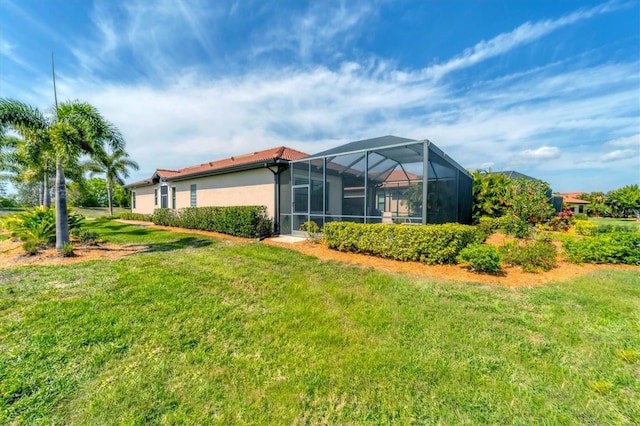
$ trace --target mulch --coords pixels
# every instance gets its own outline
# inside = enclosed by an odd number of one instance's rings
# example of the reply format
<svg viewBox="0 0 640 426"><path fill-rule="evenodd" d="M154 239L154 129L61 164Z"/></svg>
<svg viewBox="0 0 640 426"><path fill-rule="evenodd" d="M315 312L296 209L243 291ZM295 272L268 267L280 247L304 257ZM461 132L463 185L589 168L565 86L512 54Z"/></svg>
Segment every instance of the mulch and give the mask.
<svg viewBox="0 0 640 426"><path fill-rule="evenodd" d="M262 241L262 243L286 248L327 261L333 261L355 265L366 268L372 268L393 273L403 273L431 279L473 282L509 287L536 286L559 281L570 281L580 276L604 269L618 269L631 270L640 273L640 266L622 265L600 265L588 264L578 265L566 262L560 257L557 267L548 272L532 273L523 272L520 267L504 267L500 274L481 274L472 272L462 265L427 265L417 262L407 262L391 260L363 254L341 252L329 249L326 245L320 242L303 241L295 242L284 242L280 239L274 238ZM0 243L0 269L28 265L59 265L98 259L116 259L145 250L146 246L136 245L120 245L104 243L97 246L86 246L75 244L75 256L66 258L59 256L55 249L42 250L37 256L25 256L19 242L4 241ZM183 233L188 233L213 237L236 243L256 242L252 240L213 232L158 226L147 222L121 221L128 223L168 230ZM500 234L493 234L486 243L499 246L504 242L506 237Z"/></svg>

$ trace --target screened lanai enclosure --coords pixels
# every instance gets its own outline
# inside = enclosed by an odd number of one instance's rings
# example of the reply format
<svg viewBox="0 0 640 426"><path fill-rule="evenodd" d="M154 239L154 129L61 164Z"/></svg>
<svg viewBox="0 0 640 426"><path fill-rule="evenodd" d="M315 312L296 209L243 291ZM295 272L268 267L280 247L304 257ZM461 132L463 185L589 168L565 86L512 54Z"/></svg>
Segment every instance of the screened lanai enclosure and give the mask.
<svg viewBox="0 0 640 426"><path fill-rule="evenodd" d="M313 221L321 226L330 221L345 221L365 223L432 224L452 222L471 223L472 177L468 172L428 140L414 140L389 136L353 142L292 162L289 169L280 175L280 234L296 234L304 222Z"/></svg>

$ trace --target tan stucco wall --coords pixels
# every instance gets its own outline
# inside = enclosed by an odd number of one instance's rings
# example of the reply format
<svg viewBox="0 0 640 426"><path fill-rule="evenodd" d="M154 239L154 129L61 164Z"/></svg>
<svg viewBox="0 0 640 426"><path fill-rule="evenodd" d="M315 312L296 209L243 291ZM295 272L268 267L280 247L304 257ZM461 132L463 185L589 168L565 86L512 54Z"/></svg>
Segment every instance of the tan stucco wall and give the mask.
<svg viewBox="0 0 640 426"><path fill-rule="evenodd" d="M195 183L197 194L197 207L218 206L263 205L267 207L267 216L272 217L274 213L274 180L273 173L267 169L259 169L173 182L167 182L169 187L168 194L168 207L172 207L172 187L176 187L176 208L178 209L191 206L191 185ZM132 212L150 214L160 205L154 205L154 189L158 189L158 203L160 203L160 190L161 184L151 186L131 188L132 192L136 192L136 207Z"/></svg>
<svg viewBox="0 0 640 426"><path fill-rule="evenodd" d="M267 213L271 218L274 213L274 180L273 173L266 169L253 170L200 178L172 183L177 189L176 202L176 208L190 207L190 188L192 184L196 184L197 196L197 207L210 206L230 206L253 205L263 205L267 207Z"/></svg>
<svg viewBox="0 0 640 426"><path fill-rule="evenodd" d="M154 189L159 188L159 184L158 186L147 186L143 187L131 188L132 193L136 193L136 208L132 208L132 213L152 214L155 208L154 201Z"/></svg>

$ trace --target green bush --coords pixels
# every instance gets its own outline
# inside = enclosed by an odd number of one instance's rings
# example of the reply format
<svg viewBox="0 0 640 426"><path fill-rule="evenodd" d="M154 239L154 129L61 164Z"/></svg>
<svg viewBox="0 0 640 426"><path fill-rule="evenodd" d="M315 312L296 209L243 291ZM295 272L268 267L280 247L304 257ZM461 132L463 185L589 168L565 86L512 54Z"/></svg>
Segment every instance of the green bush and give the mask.
<svg viewBox="0 0 640 426"><path fill-rule="evenodd" d="M22 247L26 254L26 255L31 256L36 255L41 245L41 243L34 239L27 239L22 243Z"/></svg>
<svg viewBox="0 0 640 426"><path fill-rule="evenodd" d="M457 258L458 261L469 265L470 270L478 272L486 272L495 273L500 271L501 254L498 248L492 245L488 245L472 244L461 250Z"/></svg>
<svg viewBox="0 0 640 426"><path fill-rule="evenodd" d="M42 244L46 245L54 243L56 238L55 219L55 208L36 207L13 216L6 217L2 222L2 226L9 231L10 237L24 241L30 240L34 240L38 245ZM76 232L81 227L84 220L84 216L68 211L68 224L70 233Z"/></svg>
<svg viewBox="0 0 640 426"><path fill-rule="evenodd" d="M96 232L84 229L82 229L77 233L77 237L80 242L84 244L91 245L96 245L99 237L98 233Z"/></svg>
<svg viewBox="0 0 640 426"><path fill-rule="evenodd" d="M321 231L322 231L315 221L305 221L300 227L300 231L306 232L308 239L312 242L316 242L319 240Z"/></svg>
<svg viewBox="0 0 640 426"><path fill-rule="evenodd" d="M499 230L501 225L501 221L500 218L495 218L487 216L484 216L479 218L478 224L476 225L481 232L485 235L485 239L490 235Z"/></svg>
<svg viewBox="0 0 640 426"><path fill-rule="evenodd" d="M584 213L575 213L573 217L574 220L577 221L587 221L588 219L588 215Z"/></svg>
<svg viewBox="0 0 640 426"><path fill-rule="evenodd" d="M570 262L577 263L604 263L619 264L640 265L640 233L624 232L619 232L615 233L607 233L584 238L569 240L565 241L563 246L565 255Z"/></svg>
<svg viewBox="0 0 640 426"><path fill-rule="evenodd" d="M533 227L532 223L527 220L522 220L517 216L510 212L509 211L506 215L498 219L498 223L501 230L506 234L514 236L518 238L523 238L527 237L531 234Z"/></svg>
<svg viewBox="0 0 640 426"><path fill-rule="evenodd" d="M591 222L587 220L577 220L575 223L574 227L577 234L587 236L591 236L593 233L594 228L598 227L597 226Z"/></svg>
<svg viewBox="0 0 640 426"><path fill-rule="evenodd" d="M150 222L152 221L152 215L137 213L128 212L124 212L119 215L119 218L125 220L147 221Z"/></svg>
<svg viewBox="0 0 640 426"><path fill-rule="evenodd" d="M175 210L171 209L156 209L152 216L153 224L210 231L248 238L256 238L270 235L272 224L266 213L266 206L233 206L231 207L192 207Z"/></svg>
<svg viewBox="0 0 640 426"><path fill-rule="evenodd" d="M409 261L418 261L429 264L455 264L457 256L461 250L470 244L484 242L485 235L476 227L467 225L453 224L411 226L387 224L364 224L345 222L328 222L323 228L325 240L330 248L342 251L365 253L398 260Z"/></svg>
<svg viewBox="0 0 640 426"><path fill-rule="evenodd" d="M534 241L526 240L521 243L517 240L505 242L502 248L502 253L504 262L512 266L521 266L523 271L533 273L549 270L556 266L557 260L557 251L555 246L549 241Z"/></svg>

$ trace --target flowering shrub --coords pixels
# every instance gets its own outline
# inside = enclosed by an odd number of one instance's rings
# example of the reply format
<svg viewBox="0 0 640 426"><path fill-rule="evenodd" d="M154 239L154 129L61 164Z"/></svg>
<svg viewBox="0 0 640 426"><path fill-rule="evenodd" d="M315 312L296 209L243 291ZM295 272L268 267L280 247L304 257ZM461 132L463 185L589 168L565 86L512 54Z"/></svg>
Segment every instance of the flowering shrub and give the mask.
<svg viewBox="0 0 640 426"><path fill-rule="evenodd" d="M549 225L552 230L557 231L568 231L574 222L574 212L571 210L566 208L561 212L557 213L555 217L554 217L549 221Z"/></svg>

